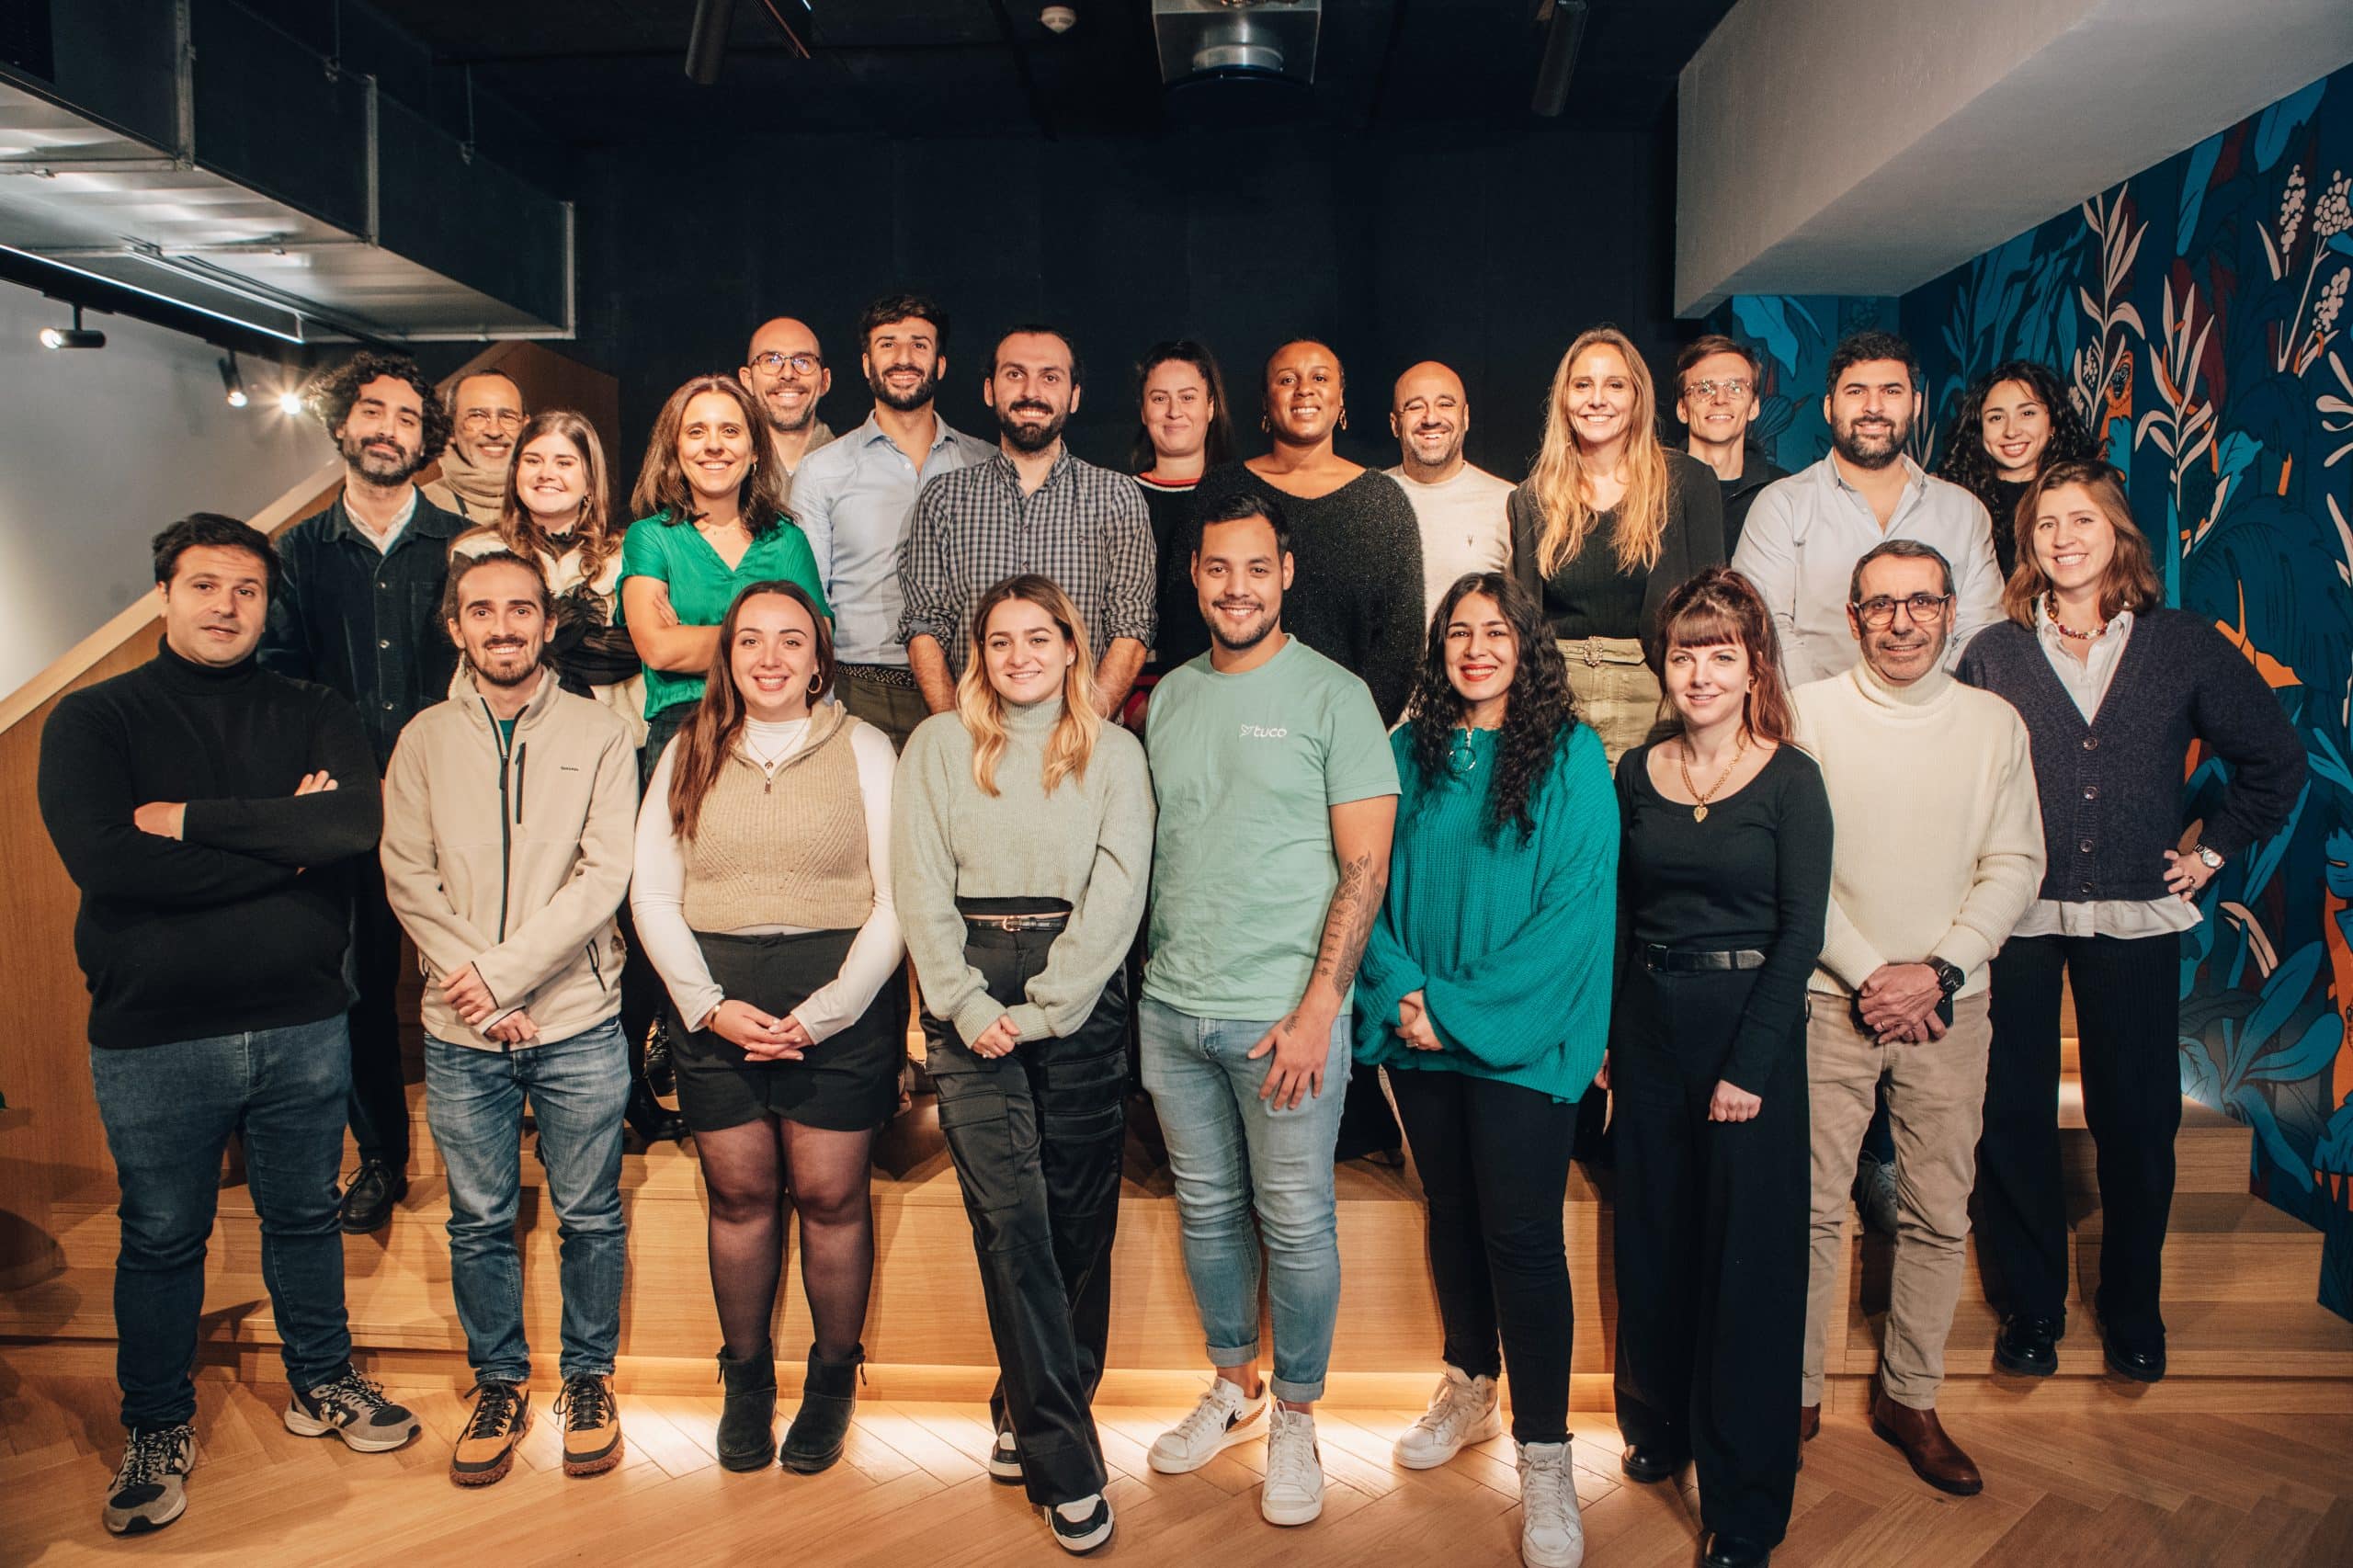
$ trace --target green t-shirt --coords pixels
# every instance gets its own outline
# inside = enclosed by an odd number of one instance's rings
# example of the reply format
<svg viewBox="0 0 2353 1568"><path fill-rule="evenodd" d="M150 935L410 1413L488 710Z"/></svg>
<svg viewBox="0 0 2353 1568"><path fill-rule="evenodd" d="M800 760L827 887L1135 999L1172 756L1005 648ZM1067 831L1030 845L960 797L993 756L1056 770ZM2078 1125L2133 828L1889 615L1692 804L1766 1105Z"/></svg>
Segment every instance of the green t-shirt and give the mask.
<svg viewBox="0 0 2353 1568"><path fill-rule="evenodd" d="M831 617L813 551L802 530L788 518L756 538L733 571L692 524L669 524L666 512L633 522L626 534L622 552L621 582L639 575L666 583L671 605L683 625L718 626L742 588L755 582L784 579L806 590L824 616ZM704 677L645 667L646 716L650 717L673 705L699 699L706 683ZM625 618L617 605L614 624L625 625Z"/></svg>
<svg viewBox="0 0 2353 1568"><path fill-rule="evenodd" d="M1297 1006L1311 979L1337 874L1328 808L1349 801L1399 793L1397 772L1374 701L1365 682L1293 637L1265 665L1236 676L1218 673L1204 653L1167 675L1153 691L1145 743L1158 803L1145 994L1201 1018L1277 1020Z"/></svg>

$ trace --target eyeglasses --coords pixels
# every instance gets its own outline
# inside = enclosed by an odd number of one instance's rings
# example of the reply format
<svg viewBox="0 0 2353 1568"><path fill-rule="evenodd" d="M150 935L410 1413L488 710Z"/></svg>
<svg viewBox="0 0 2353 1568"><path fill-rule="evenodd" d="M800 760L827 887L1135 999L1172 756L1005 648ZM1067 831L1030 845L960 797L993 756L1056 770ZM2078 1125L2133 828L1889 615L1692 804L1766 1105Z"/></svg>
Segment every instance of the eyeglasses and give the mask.
<svg viewBox="0 0 2353 1568"><path fill-rule="evenodd" d="M822 358L818 355L805 352L788 355L779 351L767 351L752 357L750 364L771 376L779 375L788 365L796 374L810 376L822 367Z"/></svg>
<svg viewBox="0 0 2353 1568"><path fill-rule="evenodd" d="M1712 401L1721 395L1728 399L1738 400L1750 392L1755 383L1748 379L1734 378L1720 381L1702 381L1691 383L1686 389L1686 397L1691 401L1705 402Z"/></svg>
<svg viewBox="0 0 2353 1568"><path fill-rule="evenodd" d="M1865 627L1871 630L1883 630L1893 624L1896 608L1903 608L1915 624L1932 625L1943 621L1953 596L1916 593L1902 599L1881 595L1852 607Z"/></svg>
<svg viewBox="0 0 2353 1568"><path fill-rule="evenodd" d="M494 424L502 429L510 432L518 431L526 422L526 415L520 410L498 410L472 409L464 412L460 421L460 426L469 433L479 433Z"/></svg>

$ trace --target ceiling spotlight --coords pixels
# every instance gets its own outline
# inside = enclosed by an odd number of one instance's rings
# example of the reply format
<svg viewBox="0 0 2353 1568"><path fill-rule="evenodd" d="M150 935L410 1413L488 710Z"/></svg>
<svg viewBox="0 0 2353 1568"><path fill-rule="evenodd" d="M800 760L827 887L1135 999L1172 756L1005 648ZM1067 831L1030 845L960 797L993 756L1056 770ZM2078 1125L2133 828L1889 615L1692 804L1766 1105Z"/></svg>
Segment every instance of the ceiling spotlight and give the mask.
<svg viewBox="0 0 2353 1568"><path fill-rule="evenodd" d="M229 406L239 409L248 406L250 399L244 384L234 352L218 360L218 369L223 384L226 401Z"/></svg>
<svg viewBox="0 0 2353 1568"><path fill-rule="evenodd" d="M85 329L83 323L83 308L77 305L73 308L73 326L69 328L47 327L39 332L39 340L46 347L52 349L102 349L108 342L104 332L95 329Z"/></svg>
<svg viewBox="0 0 2353 1568"><path fill-rule="evenodd" d="M1040 13L1039 23L1050 31L1058 34L1067 33L1077 24L1078 15L1074 6L1067 4L1046 5Z"/></svg>
<svg viewBox="0 0 2353 1568"><path fill-rule="evenodd" d="M304 403L299 392L290 389L279 393L276 400L278 410L287 415L300 415L304 410Z"/></svg>

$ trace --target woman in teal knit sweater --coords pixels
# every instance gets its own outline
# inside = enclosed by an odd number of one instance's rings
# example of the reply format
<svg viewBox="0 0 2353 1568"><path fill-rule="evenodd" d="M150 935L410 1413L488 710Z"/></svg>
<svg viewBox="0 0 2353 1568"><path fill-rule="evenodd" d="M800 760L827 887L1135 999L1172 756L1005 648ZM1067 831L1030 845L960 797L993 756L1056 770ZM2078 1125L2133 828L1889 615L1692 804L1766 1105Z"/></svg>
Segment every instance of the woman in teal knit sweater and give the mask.
<svg viewBox="0 0 2353 1568"><path fill-rule="evenodd" d="M1573 1309L1561 1215L1580 1097L1593 1082L1608 1037L1619 835L1616 802L1599 737L1574 718L1563 660L1533 597L1506 574L1489 573L1459 579L1436 610L1408 722L1392 734L1402 788L1387 896L1368 943L1356 995L1358 1062L1384 1065L1427 1199L1429 1256L1445 1329L1445 1373L1429 1410L1397 1444L1399 1463L1428 1469L1500 1431L1496 1380L1509 1364L1524 1504L1522 1557L1538 1568L1577 1562L1582 1547L1566 1428Z"/></svg>

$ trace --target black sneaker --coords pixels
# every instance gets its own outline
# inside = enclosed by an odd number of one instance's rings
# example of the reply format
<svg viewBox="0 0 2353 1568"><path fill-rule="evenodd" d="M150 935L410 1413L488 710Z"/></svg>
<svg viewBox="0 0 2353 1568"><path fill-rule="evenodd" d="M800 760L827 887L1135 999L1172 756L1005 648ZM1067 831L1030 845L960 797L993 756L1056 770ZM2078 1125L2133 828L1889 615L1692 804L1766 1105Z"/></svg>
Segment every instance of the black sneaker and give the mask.
<svg viewBox="0 0 2353 1568"><path fill-rule="evenodd" d="M369 1233L385 1226L397 1202L407 1194L407 1176L381 1160L366 1159L361 1164L346 1188L340 1205L340 1226L346 1233Z"/></svg>
<svg viewBox="0 0 2353 1568"><path fill-rule="evenodd" d="M295 1435L307 1437L335 1436L357 1452L381 1452L399 1449L416 1437L422 1426L409 1410L388 1400L380 1385L347 1367L339 1376L308 1391L295 1390L284 1415L284 1426Z"/></svg>
<svg viewBox="0 0 2353 1568"><path fill-rule="evenodd" d="M110 1483L103 1512L105 1528L116 1535L142 1534L160 1529L178 1517L186 1508L185 1477L192 1471L197 1457L191 1425L184 1423L171 1426L130 1432L122 1460Z"/></svg>
<svg viewBox="0 0 2353 1568"><path fill-rule="evenodd" d="M1113 1532L1114 1523L1112 1511L1107 1497L1097 1493L1093 1498L1094 1509L1082 1519L1074 1521L1066 1517L1057 1506L1044 1506L1042 1510L1058 1545L1072 1554L1089 1553L1108 1540Z"/></svg>
<svg viewBox="0 0 2353 1568"><path fill-rule="evenodd" d="M2057 1320L2014 1315L2005 1320L1992 1353L1997 1368L2020 1376L2049 1377L2057 1371L2056 1344L2063 1333L2063 1324Z"/></svg>
<svg viewBox="0 0 2353 1568"><path fill-rule="evenodd" d="M1025 1480L1024 1471L1014 1435L1009 1430L996 1432L986 1463L986 1468L993 1480L1008 1484L1019 1484Z"/></svg>

